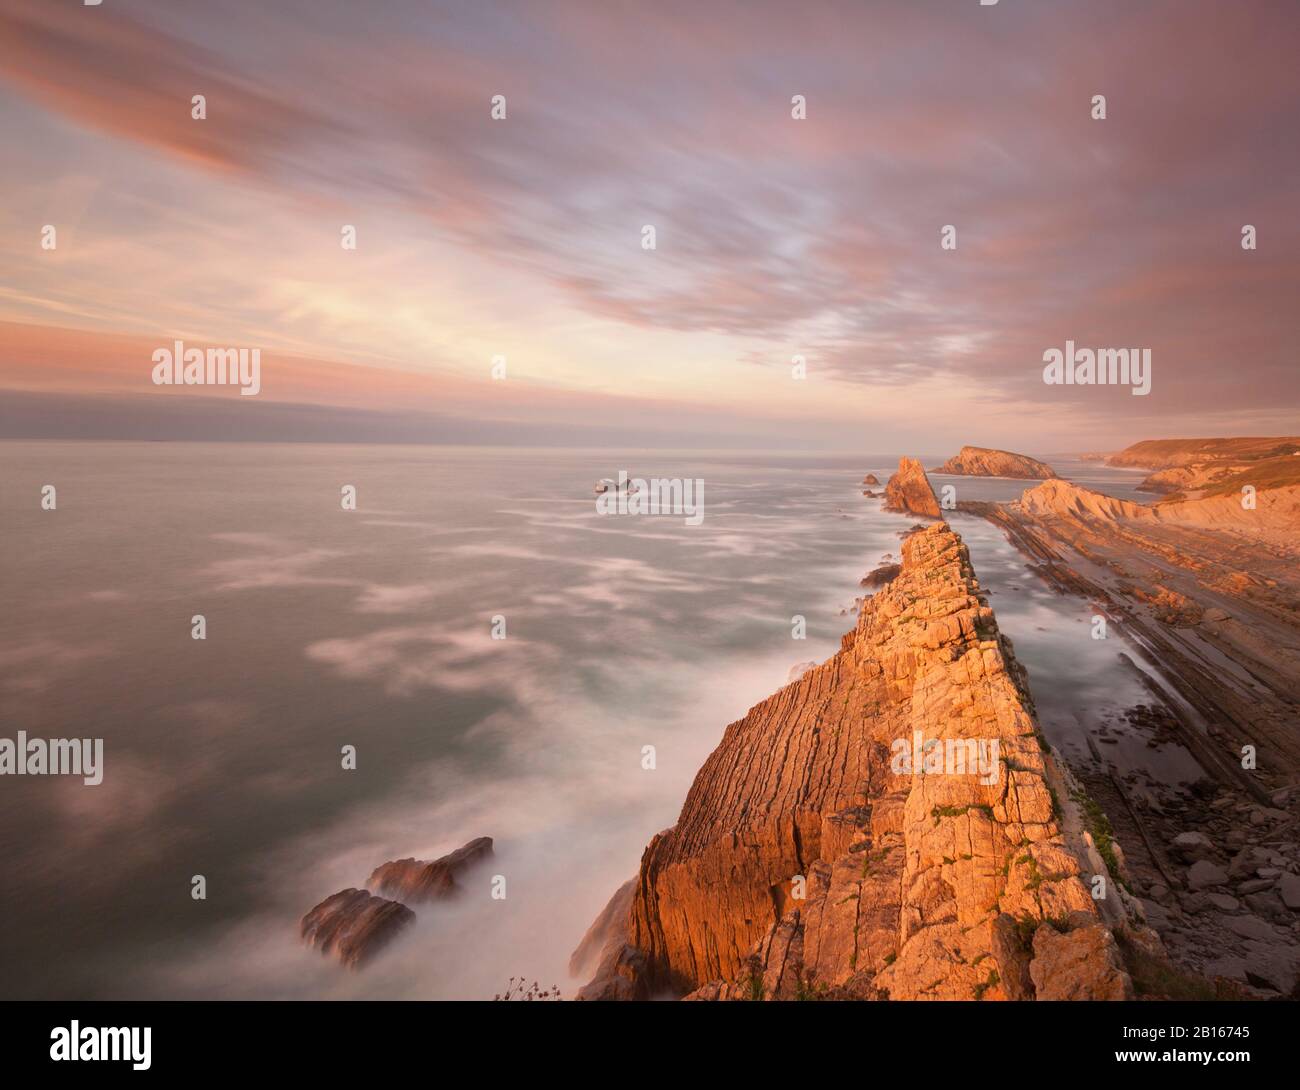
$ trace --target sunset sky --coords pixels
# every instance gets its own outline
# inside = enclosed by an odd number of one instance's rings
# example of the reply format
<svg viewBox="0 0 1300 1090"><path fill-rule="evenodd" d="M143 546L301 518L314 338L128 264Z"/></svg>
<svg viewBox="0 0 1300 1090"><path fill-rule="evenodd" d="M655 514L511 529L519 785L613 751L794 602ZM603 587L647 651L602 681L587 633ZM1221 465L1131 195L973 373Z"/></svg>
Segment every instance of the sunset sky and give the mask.
<svg viewBox="0 0 1300 1090"><path fill-rule="evenodd" d="M142 0L0 0L0 436L404 439L448 442L625 443L941 451L968 441L1034 452L1103 449L1158 436L1292 433L1300 406L1296 350L1300 293L1300 5L1293 2L974 0L819 3L515 2ZM150 352L175 340L263 349L263 394L152 386ZM1153 392L1043 385L1042 353L1069 340L1090 346L1152 349ZM495 354L508 357L506 382L488 376ZM1242 225L1257 227L1258 250L1241 249ZM1107 120L1090 117L1092 95L1107 96ZM342 225L357 226L357 250L340 247ZM940 249L943 225L957 227L958 249ZM192 95L206 95L207 120L191 119ZM790 118L794 94L807 96L807 120ZM41 249L43 225L57 226L57 250ZM656 226L657 250L641 249L642 225ZM793 355L807 357L808 379L791 379ZM489 116L496 94L507 96L506 120Z"/></svg>

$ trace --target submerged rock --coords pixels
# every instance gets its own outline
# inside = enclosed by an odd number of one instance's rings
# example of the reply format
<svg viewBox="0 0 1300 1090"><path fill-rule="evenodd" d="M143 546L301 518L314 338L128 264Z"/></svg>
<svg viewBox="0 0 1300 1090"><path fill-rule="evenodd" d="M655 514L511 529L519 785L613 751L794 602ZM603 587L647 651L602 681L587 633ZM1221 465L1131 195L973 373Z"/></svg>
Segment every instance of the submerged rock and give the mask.
<svg viewBox="0 0 1300 1090"><path fill-rule="evenodd" d="M492 838L482 837L431 863L410 859L399 860L383 864L372 873L367 885L387 897L351 887L330 896L310 910L301 920L301 936L308 945L336 958L348 968L358 969L415 921L417 915L402 901L416 903L438 900L454 895L458 890L455 880L464 870L492 854Z"/></svg>
<svg viewBox="0 0 1300 1090"><path fill-rule="evenodd" d="M354 888L349 888L330 896L309 911L301 920L301 935L304 942L327 956L335 956L346 968L359 969L415 920L415 913L404 905Z"/></svg>
<svg viewBox="0 0 1300 1090"><path fill-rule="evenodd" d="M366 883L368 888L407 903L419 903L441 899L455 895L459 891L455 879L468 868L492 855L493 842L491 837L479 837L453 852L434 861L427 862L410 858L387 862L376 868Z"/></svg>

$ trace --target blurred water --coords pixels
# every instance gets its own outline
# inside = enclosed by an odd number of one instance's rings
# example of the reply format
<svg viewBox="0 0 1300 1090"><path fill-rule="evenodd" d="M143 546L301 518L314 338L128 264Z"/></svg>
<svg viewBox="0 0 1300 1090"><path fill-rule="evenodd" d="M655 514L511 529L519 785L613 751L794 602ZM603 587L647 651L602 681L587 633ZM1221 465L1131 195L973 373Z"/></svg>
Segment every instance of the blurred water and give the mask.
<svg viewBox="0 0 1300 1090"><path fill-rule="evenodd" d="M491 997L514 974L567 987L566 958L614 888L634 873L648 837L674 821L693 775L728 723L785 682L791 665L832 655L848 627L860 576L899 548L898 532L916 520L881 513L858 482L868 470L885 480L897 458L285 444L2 443L6 606L0 626L0 717L8 734L105 738L105 783L95 788L67 778L0 778L0 988L7 997L284 996ZM497 838L497 856L458 904L421 911L415 931L361 974L347 974L300 948L295 929L303 911L392 858L439 855L480 834ZM1043 589L994 602L1036 685L1069 701L1126 698L1110 681L1115 654L1078 653L1077 618L1050 607ZM591 486L618 473L705 480L705 518L596 516ZM978 565L1028 585L1018 558L987 523L963 520ZM40 511L39 487L57 485L58 510ZM340 486L357 486L358 511L341 510ZM964 499L1007 483L965 480ZM358 747L357 771L340 768L341 746ZM192 615L206 616L208 639L190 639ZM506 876L506 899L488 897L491 875ZM191 876L207 878L207 900L190 899ZM807 641L791 640L793 615L807 617ZM490 639L491 617L506 616L507 639ZM641 768L645 745L656 747L657 769Z"/></svg>

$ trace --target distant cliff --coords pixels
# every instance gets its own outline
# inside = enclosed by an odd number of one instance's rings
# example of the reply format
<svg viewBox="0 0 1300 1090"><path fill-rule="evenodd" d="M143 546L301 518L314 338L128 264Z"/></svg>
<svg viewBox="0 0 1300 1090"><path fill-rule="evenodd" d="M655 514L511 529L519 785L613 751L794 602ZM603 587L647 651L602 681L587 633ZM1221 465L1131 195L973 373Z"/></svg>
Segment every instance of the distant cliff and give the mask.
<svg viewBox="0 0 1300 1090"><path fill-rule="evenodd" d="M1138 485L1138 491L1171 494L1173 499L1192 499L1238 491L1246 483L1258 490L1300 484L1300 437L1246 437L1237 438L1142 441L1106 458L1107 463L1115 466L1149 468L1155 470Z"/></svg>
<svg viewBox="0 0 1300 1090"><path fill-rule="evenodd" d="M1002 477L1021 479L1055 479L1059 476L1047 464L1027 456L997 449L968 446L963 446L958 454L932 471L938 473Z"/></svg>
<svg viewBox="0 0 1300 1090"><path fill-rule="evenodd" d="M1041 740L1024 676L976 581L966 548L945 523L914 532L903 542L901 572L867 601L836 655L805 673L732 724L695 779L676 824L650 841L633 886L622 889L583 947L603 946L596 978L579 994L584 998L632 998L668 994L698 999L835 998L951 999L1124 998L1133 991L1111 928L1127 927L1159 946L1115 881L1105 902L1094 901L1087 884L1107 869L1084 832L1073 784Z"/></svg>
<svg viewBox="0 0 1300 1090"><path fill-rule="evenodd" d="M1106 463L1114 466L1159 469L1220 460L1253 460L1289 454L1300 448L1300 437L1249 437L1227 438L1146 440L1135 443L1121 451L1106 457Z"/></svg>

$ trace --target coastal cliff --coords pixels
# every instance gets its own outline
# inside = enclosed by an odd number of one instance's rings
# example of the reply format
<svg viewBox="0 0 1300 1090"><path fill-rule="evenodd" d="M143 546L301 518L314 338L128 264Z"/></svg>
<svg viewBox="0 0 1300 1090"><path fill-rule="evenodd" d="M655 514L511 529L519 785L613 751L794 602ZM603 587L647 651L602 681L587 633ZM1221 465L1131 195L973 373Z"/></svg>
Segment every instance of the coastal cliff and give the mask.
<svg viewBox="0 0 1300 1090"><path fill-rule="evenodd" d="M962 446L958 454L932 471L938 473L964 475L1001 477L1020 479L1057 479L1058 475L1047 464L1027 456L997 449L972 446Z"/></svg>
<svg viewBox="0 0 1300 1090"><path fill-rule="evenodd" d="M611 932L608 909L586 944L604 943L600 966L581 998L633 998L667 993L696 999L797 998L947 999L1120 998L1133 994L1113 929L1160 946L1116 880L1100 902L1088 890L1110 877L1078 814L1076 787L1041 739L1022 669L982 595L963 542L945 523L914 532L903 543L900 573L866 602L837 654L759 704L731 727L698 773L676 824L650 841L633 885L621 889L612 908L623 924Z"/></svg>
<svg viewBox="0 0 1300 1090"><path fill-rule="evenodd" d="M1108 465L1155 470L1138 486L1139 491L1172 494L1175 499L1191 499L1239 490L1242 485L1251 484L1260 489L1300 483L1300 437L1238 437L1233 438L1166 440L1143 440L1104 458Z"/></svg>
<svg viewBox="0 0 1300 1090"><path fill-rule="evenodd" d="M1118 452L1104 457L1106 463L1113 466L1158 469L1222 460L1250 461L1294 452L1300 445L1300 437L1240 437L1226 438L1142 440Z"/></svg>

